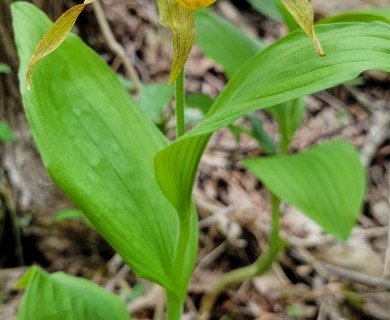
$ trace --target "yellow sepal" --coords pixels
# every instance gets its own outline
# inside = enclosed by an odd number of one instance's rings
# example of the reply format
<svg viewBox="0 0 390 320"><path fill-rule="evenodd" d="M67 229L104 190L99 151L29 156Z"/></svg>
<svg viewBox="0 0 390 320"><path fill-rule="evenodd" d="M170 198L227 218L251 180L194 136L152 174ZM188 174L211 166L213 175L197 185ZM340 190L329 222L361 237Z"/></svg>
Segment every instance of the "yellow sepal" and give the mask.
<svg viewBox="0 0 390 320"><path fill-rule="evenodd" d="M193 10L204 8L209 6L215 2L217 0L176 0L177 3L190 9Z"/></svg>

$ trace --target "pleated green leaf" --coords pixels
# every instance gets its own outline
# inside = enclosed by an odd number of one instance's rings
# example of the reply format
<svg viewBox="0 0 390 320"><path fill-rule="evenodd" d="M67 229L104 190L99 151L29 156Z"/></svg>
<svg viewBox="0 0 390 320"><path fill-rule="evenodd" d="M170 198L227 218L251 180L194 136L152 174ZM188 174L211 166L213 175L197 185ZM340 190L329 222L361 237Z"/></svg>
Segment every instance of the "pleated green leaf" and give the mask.
<svg viewBox="0 0 390 320"><path fill-rule="evenodd" d="M201 123L178 140L157 154L155 158L156 175L159 183L167 196L177 209L187 207L190 202L191 193L199 160L210 137L213 132L233 122L250 111L266 108L328 88L353 79L363 71L369 69L377 69L390 72L390 26L382 23L377 22L368 24L351 23L326 25L318 26L317 31L328 54L326 57L319 57L311 48L310 39L300 31L295 32L278 41L248 61L233 77L214 103L205 119Z"/></svg>
<svg viewBox="0 0 390 320"><path fill-rule="evenodd" d="M255 159L245 160L244 165L260 179L270 191L283 200L299 209L322 227L326 231L343 240L347 239L359 215L365 192L365 178L364 169L360 161L359 156L351 144L343 141L336 141L317 146L307 151L296 155L268 157Z"/></svg>
<svg viewBox="0 0 390 320"><path fill-rule="evenodd" d="M41 37L51 27L51 22L41 11L29 4L20 2L12 5L14 28L20 63L19 77L24 106L31 129L43 161L51 177L87 217L92 224L106 239L138 276L152 280L173 291L171 277L171 271L177 232L178 217L175 210L164 196L156 180L153 168L153 156L166 145L167 141L142 111L133 102L112 71L97 54L90 49L76 36L70 35L59 48L40 62L34 72L31 92L26 89L25 76L30 58ZM196 251L196 218L192 218L191 248L188 252L188 259L192 262Z"/></svg>
<svg viewBox="0 0 390 320"><path fill-rule="evenodd" d="M249 37L241 30L226 20L219 17L210 10L201 10L196 13L195 20L197 32L197 42L202 51L209 57L221 65L229 78L236 72L251 58L265 48L265 44ZM279 124L281 136L281 149L286 150L303 118L304 106L303 98L298 98L269 108L268 111L275 117ZM276 3L284 8L280 1L273 0L264 2L265 7L271 3L276 7ZM267 148L267 144L263 145L269 152L273 148ZM268 145L272 146L273 144L268 141ZM261 136L266 137L266 135Z"/></svg>
<svg viewBox="0 0 390 320"><path fill-rule="evenodd" d="M94 283L85 279L71 276L60 272L48 274L38 267L32 266L19 282L18 287L27 287L26 291L18 311L18 320L105 320L109 319L122 320L129 320L130 318L125 305L118 296L106 290Z"/></svg>
<svg viewBox="0 0 390 320"><path fill-rule="evenodd" d="M247 61L253 56L265 48L265 44L255 39L249 37L241 30L228 21L218 16L208 9L196 11L195 18L195 24L197 32L197 42L203 52L214 61L222 66L228 77L231 78L236 71Z"/></svg>

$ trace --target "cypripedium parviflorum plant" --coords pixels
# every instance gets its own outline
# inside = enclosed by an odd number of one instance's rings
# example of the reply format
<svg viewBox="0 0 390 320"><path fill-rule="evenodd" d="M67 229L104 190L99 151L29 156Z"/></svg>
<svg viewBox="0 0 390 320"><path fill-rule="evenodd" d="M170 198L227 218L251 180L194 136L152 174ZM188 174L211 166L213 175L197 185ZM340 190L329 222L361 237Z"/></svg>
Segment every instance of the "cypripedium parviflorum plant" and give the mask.
<svg viewBox="0 0 390 320"><path fill-rule="evenodd" d="M51 177L79 208L137 276L147 279L163 287L166 293L167 320L180 320L196 257L198 234L197 216L192 197L192 190L200 159L212 133L252 111L272 107L275 111L280 105L352 79L365 69L390 70L390 27L385 22L326 24L314 28L312 8L307 0L280 0L302 29L292 33L246 60L232 75L227 86L214 101L203 121L186 133L184 117L184 67L196 37L194 20L199 10L213 4L216 0L157 0L161 24L172 32L174 55L168 82L176 85L176 108L177 140L170 143L133 101L114 73L96 53L70 32L82 10L96 0L87 0L65 12L54 24L39 10L29 3L17 2L12 5L15 37L20 60L19 81L26 114L42 159ZM328 232L341 239L347 238L357 218L364 194L364 171L354 150L349 144L337 142L291 156L287 154L288 143L270 158L245 161L245 166L261 179L271 192L273 224L269 250L259 258L260 262L223 280L206 304L206 309L211 308L215 298L229 283L263 272L270 267L285 244L279 237L279 205L282 200L299 208ZM32 267L19 282L19 287L27 287L19 312L19 320L82 320L130 319L125 307L119 298L88 281L58 273L49 275L37 267ZM291 127L291 114L278 114L278 121ZM314 44L314 51L307 34ZM322 48L315 32L321 39Z"/></svg>

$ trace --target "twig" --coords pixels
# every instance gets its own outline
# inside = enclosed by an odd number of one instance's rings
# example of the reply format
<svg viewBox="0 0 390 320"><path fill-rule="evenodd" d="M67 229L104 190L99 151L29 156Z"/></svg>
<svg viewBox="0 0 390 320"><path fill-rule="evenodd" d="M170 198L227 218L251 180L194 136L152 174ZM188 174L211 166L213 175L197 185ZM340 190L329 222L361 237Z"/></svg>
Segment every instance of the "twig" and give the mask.
<svg viewBox="0 0 390 320"><path fill-rule="evenodd" d="M113 291L115 286L117 283L119 279L121 279L125 278L130 271L129 267L125 264L115 275L115 276L106 283L105 288L110 291Z"/></svg>
<svg viewBox="0 0 390 320"><path fill-rule="evenodd" d="M355 271L349 270L345 268L340 267L324 262L318 260L314 257L306 250L302 248L294 248L293 251L295 257L308 263L324 278L329 276L329 274L333 274L345 279L356 282L366 285L387 290L390 290L390 280L385 279L376 277L369 276Z"/></svg>
<svg viewBox="0 0 390 320"><path fill-rule="evenodd" d="M122 61L127 74L131 80L139 92L142 87L142 84L139 78L138 74L136 70L128 58L125 49L117 42L109 25L105 16L103 8L99 0L94 3L93 8L96 18L105 40L107 45L111 51L119 57Z"/></svg>
<svg viewBox="0 0 390 320"><path fill-rule="evenodd" d="M223 242L214 249L211 251L200 260L196 268L201 268L199 269L205 268L211 264L214 261L224 252L225 252L228 246L228 241L226 240Z"/></svg>
<svg viewBox="0 0 390 320"><path fill-rule="evenodd" d="M363 146L360 151L361 159L364 165L367 167L369 166L378 148L385 140L388 135L388 130L390 126L390 110L386 107L385 103L377 102L371 97L367 94L347 85L344 85L345 89L356 99L363 108L367 111L372 114L370 121L371 122L370 127Z"/></svg>
<svg viewBox="0 0 390 320"><path fill-rule="evenodd" d="M330 320L345 320L345 318L341 315L332 298L327 294L323 295L325 296L319 296L314 299L319 307L319 313L317 319L318 320L324 320L328 318L328 316ZM313 283L313 289L317 289L325 285L323 278L318 276L314 276Z"/></svg>
<svg viewBox="0 0 390 320"><path fill-rule="evenodd" d="M375 108L370 121L371 122L370 127L363 146L360 151L360 156L363 163L367 168L369 166L377 151L380 146L385 140L389 133L390 121L390 111L386 110L383 108Z"/></svg>

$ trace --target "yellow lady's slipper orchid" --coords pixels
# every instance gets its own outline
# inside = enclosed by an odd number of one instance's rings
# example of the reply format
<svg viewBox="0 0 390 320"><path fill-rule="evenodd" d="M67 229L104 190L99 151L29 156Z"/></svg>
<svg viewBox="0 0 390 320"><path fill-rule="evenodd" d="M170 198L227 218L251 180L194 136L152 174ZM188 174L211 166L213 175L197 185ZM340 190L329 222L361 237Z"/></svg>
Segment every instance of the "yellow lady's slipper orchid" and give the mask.
<svg viewBox="0 0 390 320"><path fill-rule="evenodd" d="M204 8L209 6L217 0L177 0L175 1L181 5L193 10Z"/></svg>

